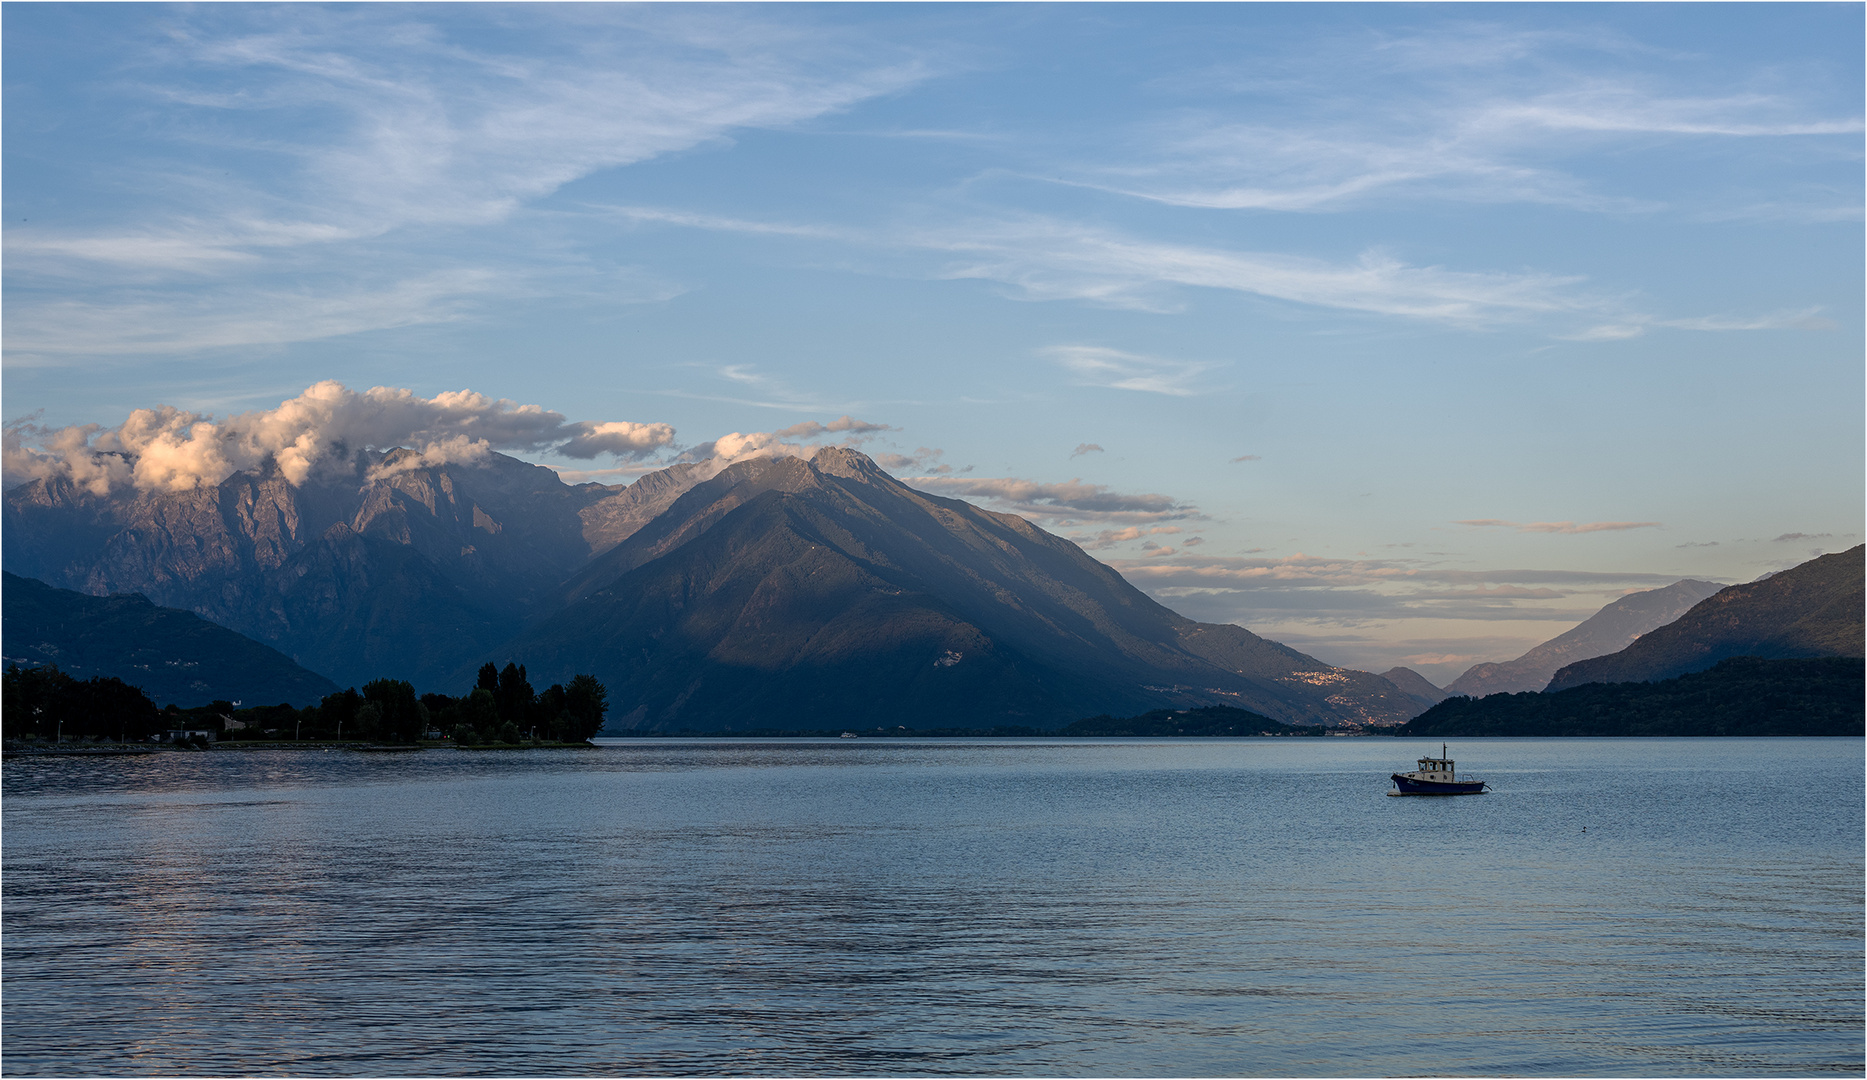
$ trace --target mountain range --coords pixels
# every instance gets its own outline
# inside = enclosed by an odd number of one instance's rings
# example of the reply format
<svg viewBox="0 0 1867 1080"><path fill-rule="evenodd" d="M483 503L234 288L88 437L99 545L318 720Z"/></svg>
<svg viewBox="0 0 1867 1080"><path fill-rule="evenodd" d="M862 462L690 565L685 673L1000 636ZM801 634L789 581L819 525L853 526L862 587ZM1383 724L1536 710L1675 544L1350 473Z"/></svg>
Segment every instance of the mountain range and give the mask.
<svg viewBox="0 0 1867 1080"><path fill-rule="evenodd" d="M1392 732L1402 736L1859 736L1863 731L1863 606L1867 569L1861 546L1749 582L1718 590L1673 621L1641 635L1617 652L1572 663L1554 673L1547 690L1452 696Z"/></svg>
<svg viewBox="0 0 1867 1080"><path fill-rule="evenodd" d="M89 596L7 573L0 575L0 635L6 663L32 667L54 665L77 680L110 675L141 688L156 705L196 706L219 700L256 705L309 705L339 689L328 679L302 667L278 651L183 610L158 607L140 595Z"/></svg>
<svg viewBox="0 0 1867 1080"><path fill-rule="evenodd" d="M1553 692L1590 683L1654 682L1705 670L1730 657L1770 658L1863 657L1863 603L1867 601L1867 546L1857 546L1847 551L1829 554L1750 583L1730 586L1697 603L1673 622L1649 632L1616 653L1569 664L1555 673L1546 688Z"/></svg>
<svg viewBox="0 0 1867 1080"><path fill-rule="evenodd" d="M1444 695L1480 697L1492 694L1544 690L1557 670L1577 661L1617 652L1644 634L1672 622L1723 587L1716 583L1686 579L1662 588L1630 594L1611 602L1581 624L1508 662L1475 664L1445 688Z"/></svg>
<svg viewBox="0 0 1867 1080"><path fill-rule="evenodd" d="M1161 606L1079 548L1021 519L910 489L855 450L827 447L811 458L754 458L723 469L681 464L624 486L564 485L552 471L496 454L478 463L431 464L410 451L360 452L300 485L270 469L190 490L96 494L60 479L32 481L5 494L5 569L90 595L135 592L235 629L349 685L386 675L458 693L481 662L517 659L545 682L591 672L609 686L612 726L640 729L718 729L875 722L1055 726L1087 715L1227 705L1289 723L1394 723L1420 708L1381 676L1331 666L1233 625L1197 624Z"/></svg>

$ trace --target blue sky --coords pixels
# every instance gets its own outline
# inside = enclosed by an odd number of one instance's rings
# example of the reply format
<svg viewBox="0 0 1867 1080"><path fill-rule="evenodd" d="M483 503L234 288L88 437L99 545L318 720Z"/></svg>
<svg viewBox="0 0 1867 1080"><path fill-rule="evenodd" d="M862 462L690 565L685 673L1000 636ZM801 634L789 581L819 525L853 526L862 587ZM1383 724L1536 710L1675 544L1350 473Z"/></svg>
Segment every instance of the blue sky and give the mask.
<svg viewBox="0 0 1867 1080"><path fill-rule="evenodd" d="M1169 605L1199 619L1235 621L1331 661L1376 670L1406 662L1440 682L1551 637L1621 593L1691 576L1733 583L1859 542L1862 529L1862 19L1860 5L318 6L13 5L5 17L5 416L29 442L70 424L114 425L157 403L219 419L273 409L323 380L533 404L612 442L510 441L499 447L604 483L725 447L852 438L918 486L1026 515L1083 543Z"/></svg>

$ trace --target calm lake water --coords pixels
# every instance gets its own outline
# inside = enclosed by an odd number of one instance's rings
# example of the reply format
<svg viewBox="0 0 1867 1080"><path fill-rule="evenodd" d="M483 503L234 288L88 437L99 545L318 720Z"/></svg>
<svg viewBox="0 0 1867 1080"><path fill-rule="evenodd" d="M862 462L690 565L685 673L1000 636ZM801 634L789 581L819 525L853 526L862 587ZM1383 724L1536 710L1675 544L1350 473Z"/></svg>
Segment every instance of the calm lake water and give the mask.
<svg viewBox="0 0 1867 1080"><path fill-rule="evenodd" d="M3 1068L6 1074L410 1074L1727 1075L1863 1073L1863 740L1465 740L1450 747L1461 768L1495 786L1479 798L1386 798L1387 776L1439 744L1369 738L1182 741L619 741L595 750L371 755L328 750L179 753L132 759L9 759L4 763Z"/></svg>

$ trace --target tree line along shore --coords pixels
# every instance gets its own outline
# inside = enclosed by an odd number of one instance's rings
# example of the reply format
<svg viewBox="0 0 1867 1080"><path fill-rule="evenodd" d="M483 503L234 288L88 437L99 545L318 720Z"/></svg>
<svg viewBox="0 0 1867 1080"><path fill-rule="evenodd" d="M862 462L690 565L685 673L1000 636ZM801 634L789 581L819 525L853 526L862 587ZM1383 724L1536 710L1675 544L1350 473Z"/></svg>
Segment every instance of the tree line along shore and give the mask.
<svg viewBox="0 0 1867 1080"><path fill-rule="evenodd" d="M592 675L577 675L567 683L534 690L523 665L508 663L502 670L489 662L479 670L474 688L457 697L435 693L417 695L411 682L384 678L324 696L318 704L299 708L288 703L243 707L224 700L190 708L158 708L140 688L108 675L79 680L52 666L29 668L9 665L0 681L0 735L10 743L108 742L126 745L156 741L247 743L357 742L415 746L425 739L441 739L462 746L584 745L601 730L607 710L607 689Z"/></svg>

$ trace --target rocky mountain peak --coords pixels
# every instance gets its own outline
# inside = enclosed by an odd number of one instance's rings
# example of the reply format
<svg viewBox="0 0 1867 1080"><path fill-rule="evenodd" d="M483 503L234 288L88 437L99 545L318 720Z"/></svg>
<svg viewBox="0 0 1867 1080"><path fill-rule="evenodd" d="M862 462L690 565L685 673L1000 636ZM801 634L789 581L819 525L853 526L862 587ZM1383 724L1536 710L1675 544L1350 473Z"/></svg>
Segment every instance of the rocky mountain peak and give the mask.
<svg viewBox="0 0 1867 1080"><path fill-rule="evenodd" d="M890 479L871 458L857 450L847 447L827 446L818 450L810 460L811 467L821 474L873 483L878 479Z"/></svg>

